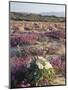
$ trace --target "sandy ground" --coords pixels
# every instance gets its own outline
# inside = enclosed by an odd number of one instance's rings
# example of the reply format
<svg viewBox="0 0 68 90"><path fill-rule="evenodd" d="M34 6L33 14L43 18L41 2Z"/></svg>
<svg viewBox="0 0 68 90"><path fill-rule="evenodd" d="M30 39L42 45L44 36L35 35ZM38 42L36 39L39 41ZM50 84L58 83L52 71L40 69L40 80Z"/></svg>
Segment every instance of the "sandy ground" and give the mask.
<svg viewBox="0 0 68 90"><path fill-rule="evenodd" d="M53 81L53 85L65 85L65 78L62 76L57 75L55 80Z"/></svg>

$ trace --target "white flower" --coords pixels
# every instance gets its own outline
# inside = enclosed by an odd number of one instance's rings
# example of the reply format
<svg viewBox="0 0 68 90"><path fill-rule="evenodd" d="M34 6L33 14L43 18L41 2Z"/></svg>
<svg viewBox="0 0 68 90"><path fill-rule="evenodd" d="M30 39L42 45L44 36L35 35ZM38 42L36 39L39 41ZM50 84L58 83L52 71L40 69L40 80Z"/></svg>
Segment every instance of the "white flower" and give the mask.
<svg viewBox="0 0 68 90"><path fill-rule="evenodd" d="M53 68L51 64L49 62L45 62L45 69L48 69Z"/></svg>
<svg viewBox="0 0 68 90"><path fill-rule="evenodd" d="M28 63L27 66L27 68L30 68L30 63Z"/></svg>
<svg viewBox="0 0 68 90"><path fill-rule="evenodd" d="M39 56L38 55L38 59L43 59L43 57Z"/></svg>
<svg viewBox="0 0 68 90"><path fill-rule="evenodd" d="M44 58L42 57L38 57L38 59L36 63L38 65L39 69L44 69L42 68L48 69L53 68L51 64ZM41 61L42 61L42 62L41 63Z"/></svg>
<svg viewBox="0 0 68 90"><path fill-rule="evenodd" d="M35 75L38 73L34 72L34 76Z"/></svg>
<svg viewBox="0 0 68 90"><path fill-rule="evenodd" d="M39 69L43 69L44 68L42 64L41 63L37 61L36 64L37 64Z"/></svg>
<svg viewBox="0 0 68 90"><path fill-rule="evenodd" d="M39 59L45 62L47 60L45 58L38 56L38 60Z"/></svg>

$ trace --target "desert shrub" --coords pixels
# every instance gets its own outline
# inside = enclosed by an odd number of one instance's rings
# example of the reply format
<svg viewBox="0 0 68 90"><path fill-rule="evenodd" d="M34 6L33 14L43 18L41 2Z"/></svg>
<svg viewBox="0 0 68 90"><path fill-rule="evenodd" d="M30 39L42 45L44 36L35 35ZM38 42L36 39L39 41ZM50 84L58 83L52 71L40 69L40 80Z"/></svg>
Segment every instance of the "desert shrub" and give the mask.
<svg viewBox="0 0 68 90"><path fill-rule="evenodd" d="M50 60L49 60L53 67L54 67L55 71L56 74L60 74L65 75L65 61L61 59L65 59L61 56L53 56L53 58L52 56Z"/></svg>

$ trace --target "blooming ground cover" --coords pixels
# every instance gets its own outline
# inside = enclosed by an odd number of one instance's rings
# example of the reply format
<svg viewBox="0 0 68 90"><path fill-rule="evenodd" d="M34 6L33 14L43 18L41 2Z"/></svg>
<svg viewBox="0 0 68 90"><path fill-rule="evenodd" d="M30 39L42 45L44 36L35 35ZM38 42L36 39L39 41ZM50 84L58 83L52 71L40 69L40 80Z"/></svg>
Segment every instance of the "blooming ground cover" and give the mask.
<svg viewBox="0 0 68 90"><path fill-rule="evenodd" d="M36 32L30 31L32 32L28 31L27 33L25 29L25 32L16 32L10 33L10 71L11 81L10 79L11 83L11 88L28 87L40 86L53 85L61 85L65 84L65 74L66 76L65 69L65 33L64 35L63 31L44 31L43 29L43 32L35 31ZM61 83L61 78L63 78L63 80ZM56 83L56 81L58 82L60 83ZM56 80L57 79L59 80Z"/></svg>

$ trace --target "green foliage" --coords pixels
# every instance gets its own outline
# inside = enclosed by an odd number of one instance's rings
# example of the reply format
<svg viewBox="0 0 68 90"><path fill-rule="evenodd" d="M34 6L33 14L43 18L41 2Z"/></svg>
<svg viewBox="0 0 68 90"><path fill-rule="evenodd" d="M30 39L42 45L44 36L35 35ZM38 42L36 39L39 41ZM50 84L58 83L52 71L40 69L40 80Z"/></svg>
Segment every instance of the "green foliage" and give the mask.
<svg viewBox="0 0 68 90"><path fill-rule="evenodd" d="M29 75L27 75L27 79L29 83L33 86L36 86L36 82L40 79L41 75L41 74L40 70L36 64L35 58L31 63L30 66L29 71Z"/></svg>

